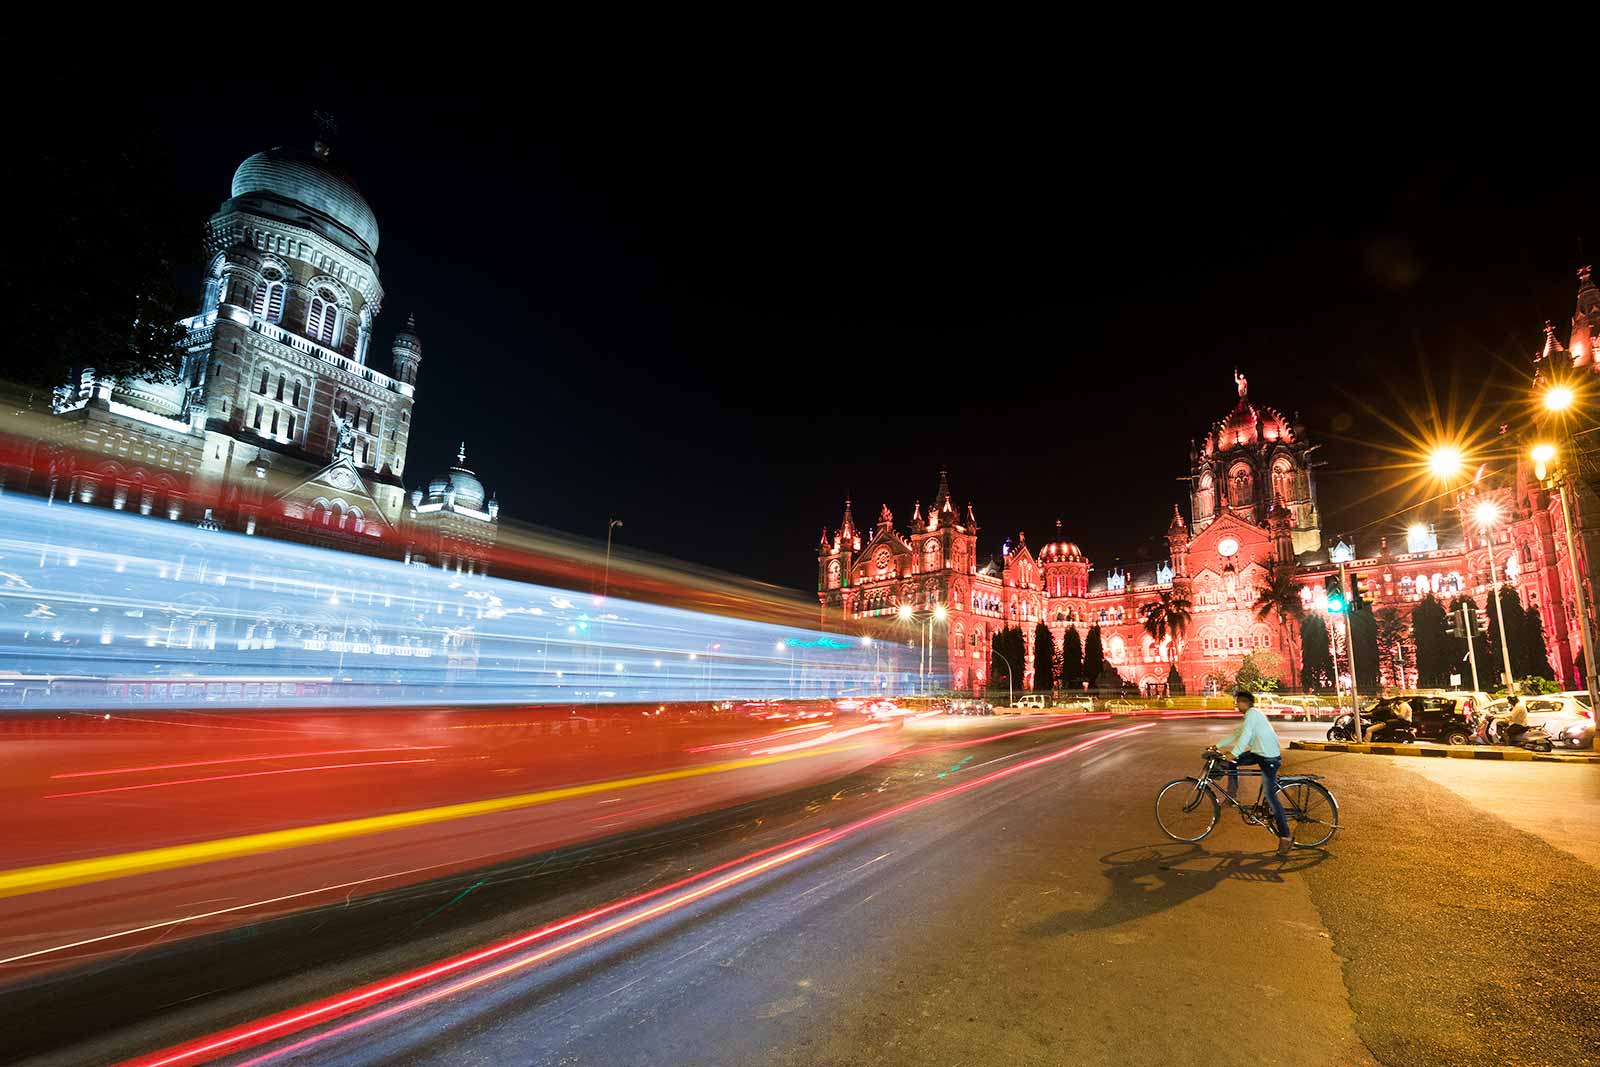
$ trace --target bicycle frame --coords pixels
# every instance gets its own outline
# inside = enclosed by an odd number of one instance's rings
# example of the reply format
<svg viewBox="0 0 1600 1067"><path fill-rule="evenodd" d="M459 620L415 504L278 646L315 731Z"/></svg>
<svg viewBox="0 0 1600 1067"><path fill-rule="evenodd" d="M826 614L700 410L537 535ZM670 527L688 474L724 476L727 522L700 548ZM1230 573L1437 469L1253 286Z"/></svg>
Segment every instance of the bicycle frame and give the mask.
<svg viewBox="0 0 1600 1067"><path fill-rule="evenodd" d="M1266 801L1264 774L1259 770L1240 768L1230 771L1227 761L1222 760L1207 760L1199 781L1202 788L1209 791L1239 811L1245 824L1261 826L1277 834ZM1254 777L1262 779L1255 803L1248 807L1242 804L1224 787L1217 785L1216 778L1226 778L1235 773L1240 777ZM1323 776L1313 774L1279 775L1278 782L1280 788L1300 782L1319 782Z"/></svg>

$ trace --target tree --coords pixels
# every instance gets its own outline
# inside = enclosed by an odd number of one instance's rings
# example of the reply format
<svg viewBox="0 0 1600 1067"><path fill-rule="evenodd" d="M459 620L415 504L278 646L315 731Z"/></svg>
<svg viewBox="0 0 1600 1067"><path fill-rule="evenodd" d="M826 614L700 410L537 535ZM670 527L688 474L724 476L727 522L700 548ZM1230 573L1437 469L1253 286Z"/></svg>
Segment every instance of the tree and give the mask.
<svg viewBox="0 0 1600 1067"><path fill-rule="evenodd" d="M1258 586L1255 614L1260 621L1275 619L1284 635L1284 647L1290 651L1289 661L1291 672L1298 655L1296 647L1299 624L1305 613L1304 604L1292 562L1279 561L1276 557L1269 559L1262 583Z"/></svg>
<svg viewBox="0 0 1600 1067"><path fill-rule="evenodd" d="M1279 687L1280 681L1278 674L1281 664L1278 656L1269 652L1245 654L1233 680L1233 689L1255 692L1273 691Z"/></svg>
<svg viewBox="0 0 1600 1067"><path fill-rule="evenodd" d="M1300 624L1301 652L1302 656L1300 674L1301 683L1305 688L1332 687L1337 676L1333 661L1327 625L1321 613L1312 612L1304 615Z"/></svg>
<svg viewBox="0 0 1600 1067"><path fill-rule="evenodd" d="M1170 639L1172 651L1171 660L1176 661L1185 635L1192 618L1192 603L1188 597L1172 590L1163 590L1157 599L1143 606L1140 610L1144 630L1154 640L1158 647L1165 641Z"/></svg>
<svg viewBox="0 0 1600 1067"><path fill-rule="evenodd" d="M92 365L100 377L174 382L181 367L179 318L197 309L178 292L178 271L200 258L201 249L170 191L175 186L154 147L160 140L131 123L107 122L90 138L71 126L30 144L30 152L9 152L12 188L33 187L37 175L49 175L49 189L15 217L6 257L0 257L0 306L7 307L8 349L26 357L8 361L6 373L29 385L51 387L67 383L83 366ZM26 163L28 175L13 172Z"/></svg>
<svg viewBox="0 0 1600 1067"><path fill-rule="evenodd" d="M1090 629L1087 635L1083 657L1083 677L1092 685L1098 685L1100 677L1105 667L1100 626L1096 623Z"/></svg>
<svg viewBox="0 0 1600 1067"><path fill-rule="evenodd" d="M1419 686L1434 687L1446 685L1459 660L1455 641L1448 636L1446 629L1447 612L1436 596L1430 592L1417 602L1412 611L1412 641Z"/></svg>
<svg viewBox="0 0 1600 1067"><path fill-rule="evenodd" d="M1081 638L1075 626L1068 624L1064 635L1060 652L1060 676L1062 688L1075 691L1082 689L1084 678L1084 656Z"/></svg>
<svg viewBox="0 0 1600 1067"><path fill-rule="evenodd" d="M1403 615L1395 608L1384 608L1374 613L1379 666L1382 674L1388 676L1397 687L1405 687L1405 671L1407 667L1415 668L1410 662L1411 657L1404 648L1409 628Z"/></svg>
<svg viewBox="0 0 1600 1067"><path fill-rule="evenodd" d="M1182 677L1175 664L1170 666L1166 681L1169 696L1180 696L1185 695L1185 689Z"/></svg>
<svg viewBox="0 0 1600 1067"><path fill-rule="evenodd" d="M1033 638L1034 654L1034 678L1033 691L1041 693L1051 693L1056 685L1054 639L1049 627L1042 621L1036 625Z"/></svg>
<svg viewBox="0 0 1600 1067"><path fill-rule="evenodd" d="M1484 673L1484 679L1501 677L1506 669L1505 664L1508 656L1513 679L1518 673L1517 666L1525 656L1523 645L1526 639L1526 621L1520 598L1513 587L1502 583L1498 591L1492 594L1485 610L1488 616L1490 649L1494 657L1493 666L1485 673L1480 662L1480 672ZM1503 614L1505 626L1502 634L1500 623ZM1501 653L1502 642L1505 649L1505 657ZM1497 596L1499 612L1495 612Z"/></svg>
<svg viewBox="0 0 1600 1067"><path fill-rule="evenodd" d="M1010 627L1002 630L994 635L991 643L990 690L998 696L1008 697L1021 688L1024 657L1024 637L1020 628ZM1017 673L1013 677L1012 670L1013 666Z"/></svg>
<svg viewBox="0 0 1600 1067"><path fill-rule="evenodd" d="M1354 651L1357 688L1372 693L1377 689L1379 683L1378 660L1379 651L1377 623L1371 610L1351 611L1346 615Z"/></svg>
<svg viewBox="0 0 1600 1067"><path fill-rule="evenodd" d="M1545 637L1541 611L1536 607L1524 612L1524 636L1522 644L1523 656L1521 661L1513 659L1514 671L1522 678L1554 679Z"/></svg>

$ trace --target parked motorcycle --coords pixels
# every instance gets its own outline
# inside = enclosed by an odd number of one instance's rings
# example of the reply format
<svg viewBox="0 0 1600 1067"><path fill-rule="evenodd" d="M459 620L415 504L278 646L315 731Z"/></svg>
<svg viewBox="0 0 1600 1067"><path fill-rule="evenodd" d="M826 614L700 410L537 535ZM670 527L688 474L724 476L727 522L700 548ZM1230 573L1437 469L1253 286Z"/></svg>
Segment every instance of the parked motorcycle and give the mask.
<svg viewBox="0 0 1600 1067"><path fill-rule="evenodd" d="M1354 717L1350 712L1342 712L1335 718L1326 735L1328 741L1356 741Z"/></svg>

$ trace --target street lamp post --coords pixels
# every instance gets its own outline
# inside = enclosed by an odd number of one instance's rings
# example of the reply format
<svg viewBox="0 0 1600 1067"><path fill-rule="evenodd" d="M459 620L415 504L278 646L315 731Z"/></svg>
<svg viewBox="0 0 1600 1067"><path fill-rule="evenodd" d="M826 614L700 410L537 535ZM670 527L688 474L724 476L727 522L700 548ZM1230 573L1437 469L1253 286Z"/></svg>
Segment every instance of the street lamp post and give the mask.
<svg viewBox="0 0 1600 1067"><path fill-rule="evenodd" d="M1014 669L1010 663L1008 658L1001 652L991 646L990 650L992 654L998 657L1006 664L1008 673L1008 700L1007 707L1014 707L1014 688L1013 683Z"/></svg>
<svg viewBox="0 0 1600 1067"><path fill-rule="evenodd" d="M919 695L926 696L928 671L931 664L931 644L934 621L943 622L947 616L947 610L943 604L936 604L932 611L924 616L914 611L909 604L902 604L898 610L898 617L903 621L917 621L919 628L919 635L922 640L921 653L919 659Z"/></svg>
<svg viewBox="0 0 1600 1067"><path fill-rule="evenodd" d="M1552 480L1557 488L1562 509L1563 525L1575 604L1582 641L1585 682L1590 699L1591 715L1600 715L1600 704L1595 677L1593 644L1581 575L1579 567L1567 488L1567 478L1564 470L1558 468L1554 471ZM1549 466L1558 456L1554 445L1542 444L1532 449L1536 476L1541 483L1545 482ZM1596 730L1594 742L1595 749L1600 751L1600 730Z"/></svg>
<svg viewBox="0 0 1600 1067"><path fill-rule="evenodd" d="M606 549L602 593L602 598L607 597L609 582L609 566L611 555L613 533L615 529L624 526L623 521L613 518L608 520Z"/></svg>
<svg viewBox="0 0 1600 1067"><path fill-rule="evenodd" d="M1494 559L1493 530L1500 517L1500 508L1491 501L1484 501L1477 506L1474 513L1480 530L1484 533L1491 577L1490 596L1494 601L1499 630L1505 681L1508 695L1515 695L1515 683L1509 655L1509 636L1506 629L1499 593L1499 579Z"/></svg>

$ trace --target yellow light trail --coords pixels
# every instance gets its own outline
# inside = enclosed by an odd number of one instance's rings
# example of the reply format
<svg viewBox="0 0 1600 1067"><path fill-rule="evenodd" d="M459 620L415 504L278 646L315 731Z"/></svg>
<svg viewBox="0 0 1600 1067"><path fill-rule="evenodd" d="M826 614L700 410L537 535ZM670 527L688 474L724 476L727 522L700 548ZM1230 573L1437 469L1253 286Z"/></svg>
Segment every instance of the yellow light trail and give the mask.
<svg viewBox="0 0 1600 1067"><path fill-rule="evenodd" d="M228 859L271 852L472 817L522 809L593 794L734 771L843 751L857 746L840 747L752 757L608 781L581 784L542 791L179 845L0 871L0 898L10 897Z"/></svg>

